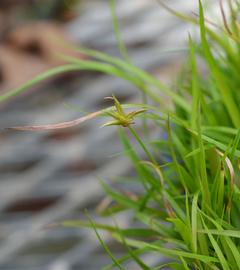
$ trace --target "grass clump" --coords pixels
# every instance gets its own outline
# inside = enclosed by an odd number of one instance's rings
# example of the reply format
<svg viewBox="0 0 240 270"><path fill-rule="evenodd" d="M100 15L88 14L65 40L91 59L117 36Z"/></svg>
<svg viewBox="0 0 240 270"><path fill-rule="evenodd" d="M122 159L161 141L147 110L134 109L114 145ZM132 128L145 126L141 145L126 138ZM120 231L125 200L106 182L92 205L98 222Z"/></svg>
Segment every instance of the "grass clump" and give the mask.
<svg viewBox="0 0 240 270"><path fill-rule="evenodd" d="M90 219L89 223L77 221L63 222L69 226L88 226L93 228L103 246L113 260L113 264L105 269L124 269L125 262L132 260L136 262L140 269L162 269L235 270L240 269L240 218L239 162L240 154L239 142L240 138L240 79L239 74L240 52L240 42L238 16L240 6L238 2L229 0L228 5L230 16L226 16L222 6L223 25L214 30L205 19L202 5L199 1L199 17L189 17L176 13L174 14L199 26L201 39L200 44L195 44L189 36L189 54L187 68L180 80L178 90L174 91L146 72L137 68L131 64L119 32L113 0L112 5L114 26L124 60L107 55L103 53L87 49L79 50L94 59L90 61L66 57L68 65L55 69L36 78L24 86L0 98L1 102L25 90L33 84L57 73L83 69L99 71L119 77L135 85L154 105L142 104L127 104L122 106L114 96L110 99L114 100L114 107L98 112L93 116L105 115L113 119L104 126L115 125L119 126L119 135L127 156L129 157L136 172L136 177L131 180L142 186L144 191L133 197L104 185L105 192L114 200L115 204L108 209L108 214L131 210L134 218L131 228L123 229L118 227L95 223ZM142 138L134 128L133 121L138 116L146 119L167 135L167 139L156 139L152 141ZM99 235L98 230L107 230L127 248L128 253L124 257L116 259ZM169 259L167 264L151 266L142 260L142 255L151 253L161 254ZM145 158L139 154L129 138L128 130L145 154ZM203 62L208 72L204 76L199 71L199 58ZM174 106L168 106L159 93L167 94ZM130 113L125 112L125 108L138 108ZM33 130L30 126L23 129ZM87 120L92 117L86 117L82 120ZM45 128L40 126L36 130Z"/></svg>

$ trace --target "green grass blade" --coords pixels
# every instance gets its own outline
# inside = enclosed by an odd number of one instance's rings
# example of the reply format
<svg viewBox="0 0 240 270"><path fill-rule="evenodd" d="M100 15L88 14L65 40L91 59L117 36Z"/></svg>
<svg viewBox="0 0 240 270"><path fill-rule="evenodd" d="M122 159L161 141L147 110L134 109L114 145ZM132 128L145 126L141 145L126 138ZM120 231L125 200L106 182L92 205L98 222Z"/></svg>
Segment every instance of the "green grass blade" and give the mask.
<svg viewBox="0 0 240 270"><path fill-rule="evenodd" d="M87 213L88 218L97 237L102 246L106 252L112 260L114 264L117 268L121 270L125 270L121 265L119 262L112 253L111 251L102 239L94 223L88 214Z"/></svg>
<svg viewBox="0 0 240 270"><path fill-rule="evenodd" d="M216 240L214 238L210 231L209 232L208 228L202 218L203 225L206 231L210 241L215 251L223 270L230 270L230 269L229 265L224 256L222 252L221 248L218 244Z"/></svg>
<svg viewBox="0 0 240 270"><path fill-rule="evenodd" d="M198 250L197 243L197 233L198 229L197 218L197 209L198 197L199 193L195 193L193 198L192 205L191 217L192 233L192 244L193 250L196 254Z"/></svg>
<svg viewBox="0 0 240 270"><path fill-rule="evenodd" d="M219 262L219 260L218 259L214 257L197 254L179 250L173 249L164 248L155 243L148 243L136 240L128 239L126 239L126 242L133 247L140 248L145 248L149 250L150 251L157 251L167 256L175 258L184 257L182 258L196 259L206 263L211 262Z"/></svg>
<svg viewBox="0 0 240 270"><path fill-rule="evenodd" d="M213 56L211 52L209 44L206 37L206 30L205 25L204 14L202 4L200 0L199 3L199 11L200 21L199 21L201 33L201 37L202 45L204 52L206 60L208 63L211 71L215 79L217 86L222 97L222 100L226 107L234 125L238 128L240 127L240 113L237 107L232 95L231 90L227 87L226 82L224 79L224 74L220 72Z"/></svg>
<svg viewBox="0 0 240 270"><path fill-rule="evenodd" d="M0 102L8 101L10 99L22 93L27 91L32 87L45 80L53 77L57 75L63 74L69 72L78 71L79 69L78 65L70 64L68 65L66 65L59 67L54 68L41 74L37 76L33 79L22 85L22 86L15 89L11 91L9 91L4 94L0 95Z"/></svg>

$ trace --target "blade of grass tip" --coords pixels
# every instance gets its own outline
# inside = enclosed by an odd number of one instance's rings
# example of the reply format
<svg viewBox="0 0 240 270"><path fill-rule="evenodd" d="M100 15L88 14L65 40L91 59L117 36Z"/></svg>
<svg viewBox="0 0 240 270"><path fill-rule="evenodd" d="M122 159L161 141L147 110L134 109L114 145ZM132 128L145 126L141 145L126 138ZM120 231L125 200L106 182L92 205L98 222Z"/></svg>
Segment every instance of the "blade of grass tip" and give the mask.
<svg viewBox="0 0 240 270"><path fill-rule="evenodd" d="M199 19L201 37L202 45L206 60L208 64L216 82L216 84L222 97L223 102L235 127L240 127L240 113L231 93L229 88L228 88L224 79L224 74L220 72L218 67L212 54L209 43L208 42L206 36L206 30L204 18L204 13L202 4L200 0L199 1L199 11L200 21Z"/></svg>
<svg viewBox="0 0 240 270"><path fill-rule="evenodd" d="M103 240L98 232L98 231L93 221L87 211L85 211L85 215L86 214L88 219L91 224L94 231L99 241L106 252L112 260L116 267L121 270L125 270L121 265L119 262L114 256L108 247Z"/></svg>
<svg viewBox="0 0 240 270"><path fill-rule="evenodd" d="M111 8L112 20L113 25L114 29L114 31L118 44L119 50L125 60L130 63L131 62L126 48L124 43L122 37L120 29L119 22L117 17L116 6L116 0L109 0L110 8Z"/></svg>
<svg viewBox="0 0 240 270"><path fill-rule="evenodd" d="M121 240L123 244L127 249L130 255L139 267L141 267L141 269L146 270L151 270L139 257L135 254L130 246L126 243L125 238L123 234L116 221L114 219L114 221L117 231L120 236Z"/></svg>

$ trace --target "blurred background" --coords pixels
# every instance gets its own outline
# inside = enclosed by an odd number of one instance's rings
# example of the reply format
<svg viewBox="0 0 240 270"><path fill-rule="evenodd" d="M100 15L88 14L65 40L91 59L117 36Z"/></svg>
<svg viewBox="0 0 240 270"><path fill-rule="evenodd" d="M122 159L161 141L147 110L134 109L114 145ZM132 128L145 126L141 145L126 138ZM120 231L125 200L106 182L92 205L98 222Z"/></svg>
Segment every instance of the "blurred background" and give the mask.
<svg viewBox="0 0 240 270"><path fill-rule="evenodd" d="M94 111L110 105L103 98L114 93L123 102L136 102L141 99L137 89L122 80L94 72L83 71L55 77L39 84L26 93L0 105L0 243L0 270L96 270L111 262L100 246L96 237L91 230L53 226L58 221L84 218L85 207L94 219L98 210L106 203L100 183L99 177L112 184L117 178L131 173L131 167L127 159L122 155L114 155L122 151L115 128L99 128L103 119L97 119L83 125L64 130L38 133L5 131L4 127L39 124L51 124L75 119L83 115L82 111ZM110 9L106 0L0 0L0 93L2 94L17 87L42 72L63 63L57 54L67 54L81 59L86 57L73 51L63 44L82 46L103 51L115 56L120 56L117 47L112 25ZM118 0L117 11L123 36L131 59L134 64L154 74L165 82L173 84L177 74L186 57L185 52L187 36L190 26L169 14L155 0ZM169 0L165 3L189 14L197 9L197 1ZM115 254L120 256L124 251L119 245L112 241L109 235L104 235L104 239ZM124 227L128 224L130 218L126 215L119 220ZM148 257L149 262L161 259ZM129 265L128 269L138 269L133 265Z"/></svg>

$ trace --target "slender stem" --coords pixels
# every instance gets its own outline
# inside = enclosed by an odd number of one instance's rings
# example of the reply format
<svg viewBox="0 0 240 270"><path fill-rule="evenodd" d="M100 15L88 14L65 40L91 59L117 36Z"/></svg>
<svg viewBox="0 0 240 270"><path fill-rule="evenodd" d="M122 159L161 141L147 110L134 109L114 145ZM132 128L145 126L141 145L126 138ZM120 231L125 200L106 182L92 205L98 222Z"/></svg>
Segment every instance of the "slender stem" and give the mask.
<svg viewBox="0 0 240 270"><path fill-rule="evenodd" d="M136 132L130 125L129 127L128 127L131 132L132 133L134 137L137 141L146 154L149 159L153 164L158 165L158 164L154 157L153 156L146 147Z"/></svg>
<svg viewBox="0 0 240 270"><path fill-rule="evenodd" d="M117 16L116 7L116 0L110 0L110 5L112 17L113 27L114 27L114 31L118 44L119 50L124 59L129 63L131 62L126 48L121 34L119 23Z"/></svg>

